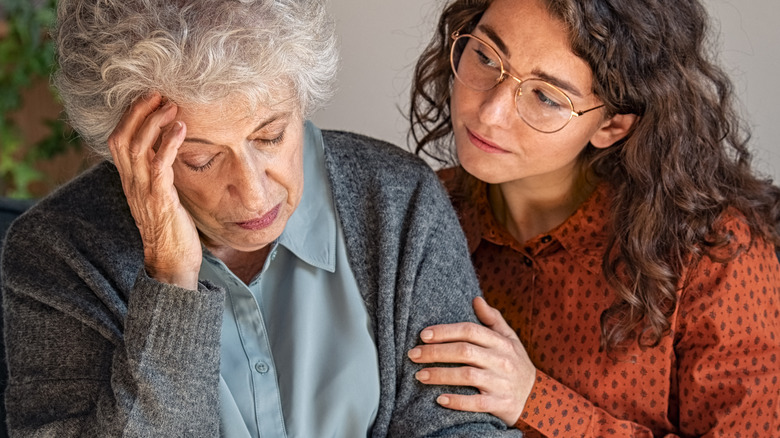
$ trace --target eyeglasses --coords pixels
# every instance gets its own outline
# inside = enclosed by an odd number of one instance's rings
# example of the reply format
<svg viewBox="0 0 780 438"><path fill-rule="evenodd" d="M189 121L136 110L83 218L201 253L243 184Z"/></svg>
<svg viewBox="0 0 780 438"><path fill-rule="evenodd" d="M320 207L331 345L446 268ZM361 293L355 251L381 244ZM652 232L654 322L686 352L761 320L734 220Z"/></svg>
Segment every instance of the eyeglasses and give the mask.
<svg viewBox="0 0 780 438"><path fill-rule="evenodd" d="M508 72L504 67L504 63L497 51L490 44L471 34L461 34L457 31L450 35L453 39L450 56L451 66L456 78L464 85L476 91L488 91L504 81L509 76L519 84L515 93L516 110L521 119L532 128L543 133L553 133L561 130L574 118L604 106L603 104L583 111L575 111L571 99L559 88L541 79L533 78L522 80Z"/></svg>

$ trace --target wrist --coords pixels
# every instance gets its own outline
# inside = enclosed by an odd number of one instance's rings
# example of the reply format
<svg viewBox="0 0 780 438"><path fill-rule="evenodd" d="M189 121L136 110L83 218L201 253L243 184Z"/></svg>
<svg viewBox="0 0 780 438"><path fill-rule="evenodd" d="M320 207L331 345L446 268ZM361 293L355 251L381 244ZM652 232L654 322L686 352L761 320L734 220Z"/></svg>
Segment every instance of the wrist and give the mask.
<svg viewBox="0 0 780 438"><path fill-rule="evenodd" d="M198 272L168 272L152 268L153 267L146 266L147 275L151 278L159 282L190 290L198 290Z"/></svg>

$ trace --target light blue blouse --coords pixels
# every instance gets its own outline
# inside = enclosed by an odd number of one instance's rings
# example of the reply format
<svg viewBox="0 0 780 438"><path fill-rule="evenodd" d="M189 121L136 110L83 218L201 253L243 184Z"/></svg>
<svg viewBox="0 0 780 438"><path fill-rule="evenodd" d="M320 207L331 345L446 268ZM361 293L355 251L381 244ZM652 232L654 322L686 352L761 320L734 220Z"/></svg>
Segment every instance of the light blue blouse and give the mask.
<svg viewBox="0 0 780 438"><path fill-rule="evenodd" d="M304 189L301 201L272 250L261 273L248 286L231 273L222 262L205 251L199 278L223 286L227 290L221 340L220 393L221 434L225 437L257 437L270 438L293 437L366 437L373 423L379 403L379 382L378 361L371 322L347 259L343 233L339 224L324 164L323 140L320 130L307 121L305 128L304 155Z"/></svg>

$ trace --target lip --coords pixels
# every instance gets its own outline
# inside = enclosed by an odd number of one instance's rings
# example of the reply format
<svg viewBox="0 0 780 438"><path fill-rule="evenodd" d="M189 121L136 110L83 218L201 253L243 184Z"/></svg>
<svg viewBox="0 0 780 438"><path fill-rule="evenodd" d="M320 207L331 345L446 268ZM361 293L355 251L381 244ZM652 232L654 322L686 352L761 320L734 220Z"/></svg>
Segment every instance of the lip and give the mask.
<svg viewBox="0 0 780 438"><path fill-rule="evenodd" d="M467 135L471 143L477 148L483 151L488 153L499 154L506 154L510 151L505 150L486 140L475 134L470 130L466 128Z"/></svg>
<svg viewBox="0 0 780 438"><path fill-rule="evenodd" d="M260 217L256 218L246 221L240 222L236 222L237 225L242 228L248 230L253 230L253 231L265 229L275 222L277 218L281 208L281 202L269 211Z"/></svg>

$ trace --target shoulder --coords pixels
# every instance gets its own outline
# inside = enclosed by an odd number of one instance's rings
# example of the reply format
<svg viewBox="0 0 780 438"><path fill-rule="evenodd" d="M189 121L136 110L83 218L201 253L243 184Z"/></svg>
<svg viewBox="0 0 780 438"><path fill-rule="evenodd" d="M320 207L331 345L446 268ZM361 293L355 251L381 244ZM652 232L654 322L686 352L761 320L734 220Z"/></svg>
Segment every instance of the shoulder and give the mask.
<svg viewBox="0 0 780 438"><path fill-rule="evenodd" d="M384 179L386 184L391 184L395 182L410 182L408 178L415 180L423 179L433 181L435 177L432 170L422 159L399 147L382 140L351 132L322 130L326 153L326 160L330 172L337 175L351 175L355 177L370 180Z"/></svg>
<svg viewBox="0 0 780 438"><path fill-rule="evenodd" d="M388 214L405 215L411 204L425 207L424 210L435 210L439 212L444 208L452 208L439 181L430 166L421 159L407 151L384 141L358 134L339 131L323 131L326 166L337 204L353 209L382 210Z"/></svg>
<svg viewBox="0 0 780 438"><path fill-rule="evenodd" d="M129 213L116 168L108 162L102 162L69 182L35 204L16 220L9 231L9 237L16 233L23 232L33 232L39 230L53 231L64 228L73 230L76 225L88 223L92 223L96 226L113 227L116 223L115 219Z"/></svg>
<svg viewBox="0 0 780 438"><path fill-rule="evenodd" d="M713 223L709 238L709 240L716 243L712 248L705 244L702 252L704 256L710 259L714 262L722 262L738 258L741 253L748 251L755 245L761 246L767 243L759 236L754 236L752 232L749 224L744 214L738 210L731 208L726 211ZM716 244L722 240L723 244Z"/></svg>
<svg viewBox="0 0 780 438"><path fill-rule="evenodd" d="M67 269L66 265L79 265L88 260L120 261L127 251L136 251L140 240L124 196L116 168L108 162L102 162L39 201L15 220L9 229L4 245L3 269L5 275L44 265L51 276L58 266Z"/></svg>
<svg viewBox="0 0 780 438"><path fill-rule="evenodd" d="M702 255L684 276L684 290L696 295L696 291L712 296L715 291L721 290L728 294L736 290L768 291L780 290L780 266L774 245L759 235L753 234L744 215L731 208L715 222L712 232L713 239L724 239L724 244L702 248Z"/></svg>
<svg viewBox="0 0 780 438"><path fill-rule="evenodd" d="M430 166L418 157L392 144L359 134L337 131L322 131L325 148L325 162L338 212L347 233L356 232L369 236L379 232L397 233L412 223L426 223L428 228L453 220L457 224L452 207L442 186Z"/></svg>

